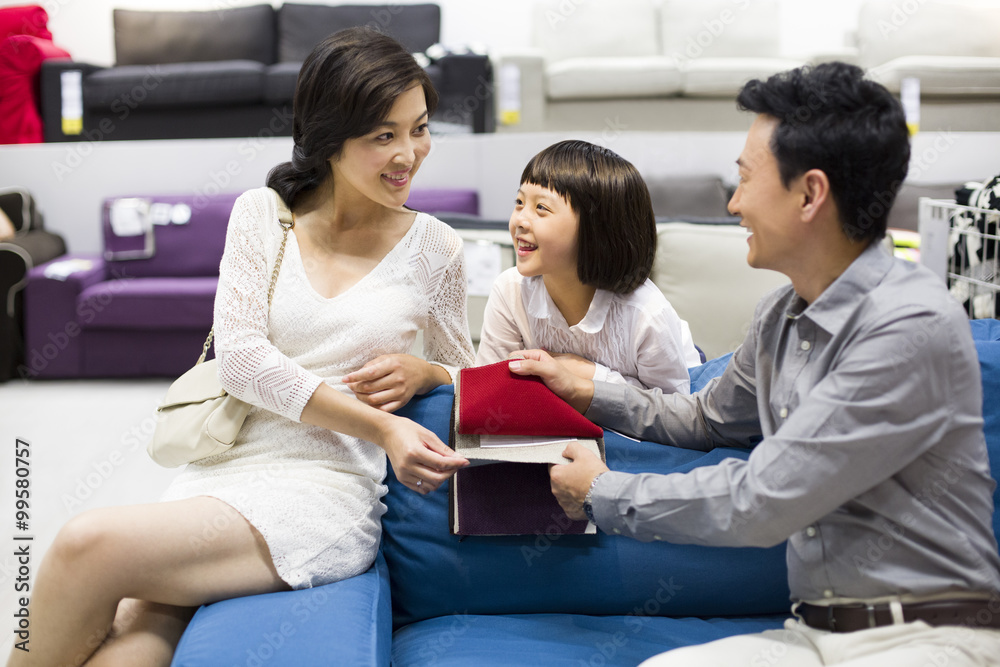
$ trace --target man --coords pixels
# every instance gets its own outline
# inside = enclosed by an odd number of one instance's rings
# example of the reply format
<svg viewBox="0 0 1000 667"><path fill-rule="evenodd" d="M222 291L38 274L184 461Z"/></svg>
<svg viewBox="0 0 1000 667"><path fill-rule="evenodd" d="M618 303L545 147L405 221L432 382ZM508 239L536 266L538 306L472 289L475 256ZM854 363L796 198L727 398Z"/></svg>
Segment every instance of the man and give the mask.
<svg viewBox="0 0 1000 667"><path fill-rule="evenodd" d="M794 617L781 630L730 638L657 656L648 665L795 665L915 665L996 665L1000 650L1000 560L991 526L993 489L983 437L978 360L966 318L939 279L920 266L894 259L881 248L888 211L908 168L909 144L903 113L895 98L853 66L833 62L749 82L737 97L740 108L757 113L738 161L740 181L729 208L749 231L749 265L781 271L792 283L762 298L746 338L722 375L691 397L578 379L540 350L510 364L515 373L539 375L552 390L597 423L647 439L700 450L721 446L754 447L747 461L732 459L685 474L662 475L614 473L580 447L571 445L564 455L573 462L551 468L552 490L571 518L591 517L602 530L646 540L732 546L771 546L788 539L787 558Z"/></svg>

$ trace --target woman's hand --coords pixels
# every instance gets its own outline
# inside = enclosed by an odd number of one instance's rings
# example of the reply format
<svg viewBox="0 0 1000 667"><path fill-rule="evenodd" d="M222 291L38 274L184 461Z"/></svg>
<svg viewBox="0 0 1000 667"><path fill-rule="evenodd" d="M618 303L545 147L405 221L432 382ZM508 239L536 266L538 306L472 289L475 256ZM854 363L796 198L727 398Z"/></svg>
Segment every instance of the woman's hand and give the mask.
<svg viewBox="0 0 1000 667"><path fill-rule="evenodd" d="M402 417L390 417L379 441L380 446L386 451L394 472L398 480L410 489L425 495L435 490L457 470L468 465L468 460L456 453L441 442L433 432L410 420Z"/></svg>
<svg viewBox="0 0 1000 667"><path fill-rule="evenodd" d="M359 400L366 404L388 412L394 412L403 406L415 395L424 394L438 386L451 383L451 378L446 369L408 354L390 354L377 357L368 362L360 369L343 377L342 382L351 389Z"/></svg>

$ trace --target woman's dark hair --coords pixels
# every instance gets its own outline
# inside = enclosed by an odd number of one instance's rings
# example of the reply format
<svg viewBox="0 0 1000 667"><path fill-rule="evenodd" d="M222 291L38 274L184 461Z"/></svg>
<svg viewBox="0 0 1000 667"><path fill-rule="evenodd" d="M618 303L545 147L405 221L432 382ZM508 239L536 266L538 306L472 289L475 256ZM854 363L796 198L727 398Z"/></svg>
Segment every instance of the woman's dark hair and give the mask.
<svg viewBox="0 0 1000 667"><path fill-rule="evenodd" d="M629 162L611 150L584 141L570 140L557 143L543 150L531 159L522 173L521 183L530 183L553 191L565 198L579 218L579 243L577 273L582 283L621 294L631 293L647 279L651 270L656 249L656 233L655 218L648 188L636 168Z"/></svg>
<svg viewBox="0 0 1000 667"><path fill-rule="evenodd" d="M273 168L267 176L267 185L277 191L290 208L299 196L318 187L330 174L329 159L339 154L346 140L366 135L387 118L396 99L413 85L420 85L424 91L429 117L436 108L438 96L427 74L398 41L366 26L339 31L318 44L306 59L298 76L293 103L293 150L292 159Z"/></svg>
<svg viewBox="0 0 1000 667"><path fill-rule="evenodd" d="M909 135L902 106L884 86L865 78L860 67L838 62L803 67L773 75L765 81L752 79L738 94L737 103L740 109L775 117L779 122L773 134L770 147L777 161L782 182L787 187L793 179L812 169L822 170L828 176L832 196L838 208L844 234L853 241L873 242L885 236L888 213L907 172L910 155Z"/></svg>

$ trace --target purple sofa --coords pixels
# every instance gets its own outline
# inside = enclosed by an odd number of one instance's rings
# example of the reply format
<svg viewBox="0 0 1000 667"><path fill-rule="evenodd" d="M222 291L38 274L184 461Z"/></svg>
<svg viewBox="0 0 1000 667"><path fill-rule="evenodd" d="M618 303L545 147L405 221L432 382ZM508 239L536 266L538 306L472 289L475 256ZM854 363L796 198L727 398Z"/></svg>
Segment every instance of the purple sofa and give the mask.
<svg viewBox="0 0 1000 667"><path fill-rule="evenodd" d="M48 378L178 376L195 363L212 323L214 301L228 220L237 193L210 196L174 195L110 198L104 202L102 213L104 256L67 254L31 269L24 295L25 327L25 361L18 371L22 378ZM478 214L478 194L473 190L414 190L407 204L414 209L434 213Z"/></svg>

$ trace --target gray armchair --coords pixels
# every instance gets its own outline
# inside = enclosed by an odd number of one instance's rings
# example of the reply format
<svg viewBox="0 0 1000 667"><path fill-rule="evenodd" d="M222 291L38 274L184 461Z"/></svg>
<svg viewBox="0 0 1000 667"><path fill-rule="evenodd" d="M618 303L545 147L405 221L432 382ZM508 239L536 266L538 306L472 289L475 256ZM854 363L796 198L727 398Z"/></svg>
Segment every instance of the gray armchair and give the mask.
<svg viewBox="0 0 1000 667"><path fill-rule="evenodd" d="M43 218L29 192L19 188L0 189L0 209L12 222L16 231L14 237L0 241L0 295L4 299L0 303L0 383L18 375L18 368L24 364L23 325L24 319L22 291L27 282L27 273L35 266L48 261L65 253L65 243L61 236L43 230Z"/></svg>

